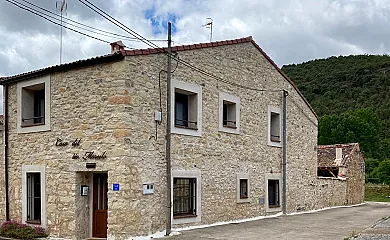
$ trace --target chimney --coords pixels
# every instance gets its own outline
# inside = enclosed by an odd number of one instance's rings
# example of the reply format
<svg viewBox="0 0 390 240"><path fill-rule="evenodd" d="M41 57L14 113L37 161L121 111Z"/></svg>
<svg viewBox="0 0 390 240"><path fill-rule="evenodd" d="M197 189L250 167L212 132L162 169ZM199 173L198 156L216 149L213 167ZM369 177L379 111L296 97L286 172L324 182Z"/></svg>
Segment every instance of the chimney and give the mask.
<svg viewBox="0 0 390 240"><path fill-rule="evenodd" d="M119 40L119 41L111 43L110 42L111 48L111 54L113 54L119 51L124 50L125 46L126 47L123 43L123 42Z"/></svg>
<svg viewBox="0 0 390 240"><path fill-rule="evenodd" d="M336 160L341 160L342 158L342 145L336 145Z"/></svg>

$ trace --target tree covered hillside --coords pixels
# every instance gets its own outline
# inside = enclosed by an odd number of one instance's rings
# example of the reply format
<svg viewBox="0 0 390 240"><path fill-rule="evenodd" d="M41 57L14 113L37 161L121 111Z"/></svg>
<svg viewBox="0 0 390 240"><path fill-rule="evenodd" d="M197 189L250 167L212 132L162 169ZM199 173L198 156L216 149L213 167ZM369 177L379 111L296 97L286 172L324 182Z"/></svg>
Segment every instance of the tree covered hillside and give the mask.
<svg viewBox="0 0 390 240"><path fill-rule="evenodd" d="M310 103L320 117L326 114L340 114L348 110L354 110L360 108L372 108L384 122L385 133L385 137L390 137L390 56L385 55L381 56L367 55L358 55L356 56L334 57L306 62L301 64L295 64L283 66L282 70L290 77Z"/></svg>
<svg viewBox="0 0 390 240"><path fill-rule="evenodd" d="M370 177L379 177L378 169L379 165L390 161L384 161L390 158L390 55L357 55L355 56L346 56L332 57L325 59L314 60L300 64L285 65L281 68L293 81L310 103L320 118L319 125L319 144L330 144L354 142L359 142L366 158L370 158L367 163ZM382 165L381 172L385 171ZM389 165L389 177L390 175L390 163Z"/></svg>

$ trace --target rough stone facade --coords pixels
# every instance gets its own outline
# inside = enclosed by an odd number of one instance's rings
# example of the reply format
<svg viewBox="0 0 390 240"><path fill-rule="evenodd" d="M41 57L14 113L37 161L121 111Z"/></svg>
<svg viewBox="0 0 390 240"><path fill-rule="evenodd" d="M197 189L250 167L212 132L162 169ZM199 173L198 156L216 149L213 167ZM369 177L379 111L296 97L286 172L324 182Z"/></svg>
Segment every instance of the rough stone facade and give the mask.
<svg viewBox="0 0 390 240"><path fill-rule="evenodd" d="M318 146L318 167L323 168L336 167L338 170L338 175L336 179L341 180L345 186L345 190L342 198L346 204L356 204L360 203L364 201L364 194L365 190L364 186L365 180L365 160L358 143L352 143L350 144L326 145ZM339 151L339 156L337 156L336 151Z"/></svg>
<svg viewBox="0 0 390 240"><path fill-rule="evenodd" d="M9 105L9 139L10 207L12 219L22 219L22 165L44 165L46 173L46 200L47 226L52 236L70 239L83 239L91 236L91 196L80 196L80 185L89 185L91 190L93 172L108 172L108 239L128 239L133 236L146 235L165 229L166 193L165 151L166 81L163 73L159 90L159 72L166 69L166 56L162 54L134 55L119 61L63 71L50 73L50 95L51 131L17 134L17 83L8 83ZM174 222L173 227L206 224L272 214L266 207L267 176L278 176L282 187L282 147L268 146L268 107L272 106L282 109L282 89L288 90L287 106L287 212L322 208L326 206L343 204L336 195L345 192L345 186L337 181L317 180L317 118L297 91L256 47L252 42L178 51L178 57L230 83L206 76L179 63L172 76L173 80L202 86L202 136L191 136L172 133L172 170L178 171L200 172L201 198L200 221L191 223ZM241 99L239 135L219 131L219 92L231 94ZM249 174L250 190L250 201L237 204L237 174ZM82 156L90 150L98 154L105 152L107 158L82 160ZM80 146L55 146L58 137L68 142L81 138ZM143 195L144 183L154 183L154 194ZM155 122L154 113L160 109L161 103L163 120L160 125ZM96 162L96 169L86 169L85 162ZM113 183L120 183L120 191L113 191ZM76 152L80 159L71 159ZM247 88L231 84L236 83ZM253 88L267 90L258 91Z"/></svg>

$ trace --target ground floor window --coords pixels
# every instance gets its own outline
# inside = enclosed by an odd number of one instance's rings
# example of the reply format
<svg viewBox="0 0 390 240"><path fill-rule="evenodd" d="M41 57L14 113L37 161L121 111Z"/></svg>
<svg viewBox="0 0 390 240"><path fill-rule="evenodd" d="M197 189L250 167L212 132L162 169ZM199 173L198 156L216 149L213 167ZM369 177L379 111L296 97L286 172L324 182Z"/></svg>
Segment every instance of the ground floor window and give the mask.
<svg viewBox="0 0 390 240"><path fill-rule="evenodd" d="M240 179L240 199L243 199L248 198L248 179Z"/></svg>
<svg viewBox="0 0 390 240"><path fill-rule="evenodd" d="M268 206L271 207L280 207L279 190L279 180L269 179L268 182Z"/></svg>
<svg viewBox="0 0 390 240"><path fill-rule="evenodd" d="M339 168L337 167L330 167L326 168L327 167L323 168L318 168L317 175L320 177L332 177L337 178L337 177L339 174Z"/></svg>
<svg viewBox="0 0 390 240"><path fill-rule="evenodd" d="M189 216L191 217L196 216L196 178L173 178L173 217L184 217Z"/></svg>
<svg viewBox="0 0 390 240"><path fill-rule="evenodd" d="M40 224L41 222L41 198L40 173L27 173L27 184L26 182L27 190L27 222Z"/></svg>

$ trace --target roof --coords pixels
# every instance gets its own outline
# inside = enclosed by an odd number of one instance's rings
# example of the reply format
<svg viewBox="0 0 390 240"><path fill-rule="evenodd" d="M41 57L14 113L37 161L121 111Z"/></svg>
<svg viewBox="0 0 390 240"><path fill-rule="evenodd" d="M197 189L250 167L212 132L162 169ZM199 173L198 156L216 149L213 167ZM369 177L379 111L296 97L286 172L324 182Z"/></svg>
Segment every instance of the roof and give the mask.
<svg viewBox="0 0 390 240"><path fill-rule="evenodd" d="M112 61L116 61L124 59L124 55L119 52L117 53L104 55L77 61L48 67L32 71L11 76L5 77L0 77L0 84L3 85L10 83L37 77L51 73L62 71L79 68Z"/></svg>
<svg viewBox="0 0 390 240"><path fill-rule="evenodd" d="M348 167L349 163L354 160L353 157L355 153L361 154L363 157L363 155L360 150L360 147L358 143L351 143L347 144L325 145L319 145L317 151L318 167L320 168L339 167ZM336 148L342 148L342 157L341 162L335 162L336 158Z"/></svg>
<svg viewBox="0 0 390 240"><path fill-rule="evenodd" d="M155 54L161 53L167 50L167 48L156 49L154 48L150 48L146 49L126 50L112 54L87 59L59 65L57 65L12 76L0 78L0 84L3 85L8 83L27 79L55 72L73 69L116 60L122 60L126 56L133 56ZM253 39L250 35L249 37L230 40L219 41L207 43L202 43L189 45L185 45L172 47L172 51L183 51L216 47L223 46L238 44L243 43L252 43L255 47L295 89L318 120L318 117L314 110L306 99L293 82L276 64L262 49Z"/></svg>

